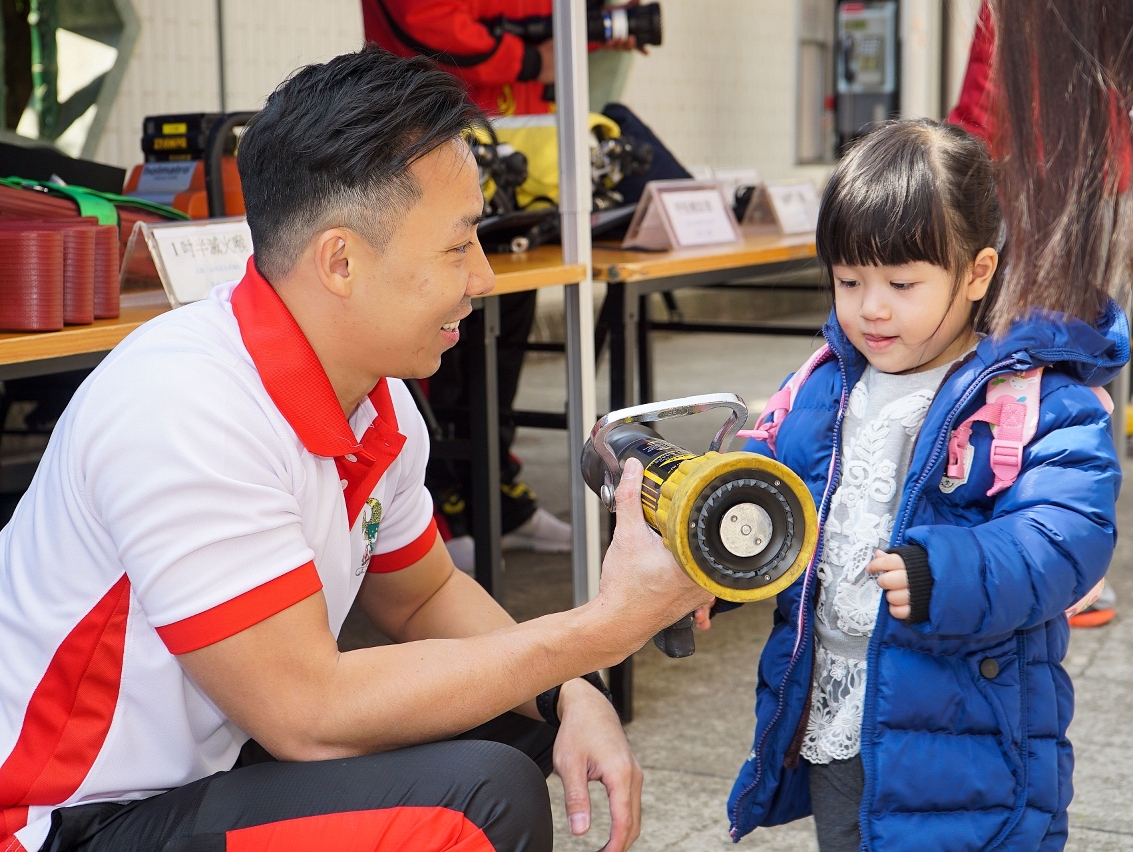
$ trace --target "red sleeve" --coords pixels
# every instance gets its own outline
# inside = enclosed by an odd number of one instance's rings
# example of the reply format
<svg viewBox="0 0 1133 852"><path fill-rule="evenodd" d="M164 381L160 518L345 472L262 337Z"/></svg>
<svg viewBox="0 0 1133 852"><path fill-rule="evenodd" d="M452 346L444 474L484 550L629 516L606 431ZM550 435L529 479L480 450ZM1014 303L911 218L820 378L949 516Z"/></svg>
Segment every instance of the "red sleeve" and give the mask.
<svg viewBox="0 0 1133 852"><path fill-rule="evenodd" d="M519 37L506 33L497 41L487 27L474 17L466 0L363 0L365 38L402 55L417 53L430 56L446 69L469 84L480 86L496 86L517 82L523 64L524 44Z"/></svg>
<svg viewBox="0 0 1133 852"><path fill-rule="evenodd" d="M992 131L991 100L994 94L990 80L994 49L994 23L989 3L985 0L981 7L971 46L969 59L958 101L948 117L948 122L959 125L971 133L980 137L986 142L990 142Z"/></svg>
<svg viewBox="0 0 1133 852"><path fill-rule="evenodd" d="M426 556L437 541L439 533L435 520L431 520L424 532L408 545L392 552L381 554L374 554L370 560L367 573L390 573L398 571L410 566Z"/></svg>
<svg viewBox="0 0 1133 852"><path fill-rule="evenodd" d="M290 607L322 589L321 581L313 563L308 563L205 611L168 625L156 627L156 631L170 652L178 655L200 649L234 635Z"/></svg>

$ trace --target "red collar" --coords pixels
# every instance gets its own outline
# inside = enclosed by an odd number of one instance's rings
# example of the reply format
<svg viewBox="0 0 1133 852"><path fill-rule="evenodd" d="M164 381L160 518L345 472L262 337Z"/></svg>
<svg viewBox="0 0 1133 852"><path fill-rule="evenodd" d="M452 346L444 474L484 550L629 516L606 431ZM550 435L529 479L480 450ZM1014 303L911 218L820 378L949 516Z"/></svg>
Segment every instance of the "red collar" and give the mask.
<svg viewBox="0 0 1133 852"><path fill-rule="evenodd" d="M364 446L354 435L324 369L302 331L274 289L259 273L252 257L248 262L245 276L231 294L231 304L245 345L270 397L310 453L326 457L339 457L360 452ZM382 378L368 396L378 412L374 425L389 438L397 434L397 421L386 380Z"/></svg>

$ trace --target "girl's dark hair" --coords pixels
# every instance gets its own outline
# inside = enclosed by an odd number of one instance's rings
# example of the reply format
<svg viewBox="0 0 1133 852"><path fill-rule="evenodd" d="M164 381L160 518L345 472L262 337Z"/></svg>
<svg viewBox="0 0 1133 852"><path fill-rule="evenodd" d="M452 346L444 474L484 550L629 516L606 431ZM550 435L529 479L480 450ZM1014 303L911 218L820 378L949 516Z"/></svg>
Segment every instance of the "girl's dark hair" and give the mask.
<svg viewBox="0 0 1133 852"><path fill-rule="evenodd" d="M829 274L833 264L895 266L923 261L944 268L953 275L956 289L981 249L996 246L1000 231L1000 214L992 163L982 142L958 127L920 119L887 122L856 143L837 166L824 190L817 228L817 255Z"/></svg>
<svg viewBox="0 0 1133 852"><path fill-rule="evenodd" d="M469 100L461 81L423 57L402 58L368 44L364 50L300 69L269 96L263 108L249 123L240 142L237 160L258 270L269 280L288 273L313 235L329 227L350 227L381 249L395 230L397 221L420 197L420 188L409 169L415 160L476 128L488 127L482 112Z"/></svg>
<svg viewBox="0 0 1133 852"><path fill-rule="evenodd" d="M1133 0L994 0L992 7L996 22L996 51L992 77L994 113L993 149L1003 158L1001 193L1009 239L1001 293L990 320L995 331L1003 331L1014 319L1036 309L1056 310L1095 323L1109 293L1124 304L1128 297L1133 229L1128 188L1133 134L1129 113L1133 100Z"/></svg>

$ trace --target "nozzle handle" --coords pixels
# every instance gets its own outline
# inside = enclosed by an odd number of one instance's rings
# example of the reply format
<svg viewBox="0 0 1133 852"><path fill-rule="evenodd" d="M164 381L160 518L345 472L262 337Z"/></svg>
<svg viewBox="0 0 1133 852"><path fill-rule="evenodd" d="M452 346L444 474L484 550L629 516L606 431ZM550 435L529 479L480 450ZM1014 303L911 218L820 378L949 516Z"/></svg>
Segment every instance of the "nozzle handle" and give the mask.
<svg viewBox="0 0 1133 852"><path fill-rule="evenodd" d="M654 636L654 644L670 658L683 658L691 656L695 651L694 620L692 613Z"/></svg>
<svg viewBox="0 0 1133 852"><path fill-rule="evenodd" d="M609 413L599 420L592 429L591 443L606 466L606 480L600 496L607 509L614 511L613 494L620 480L621 466L616 454L607 441L607 436L616 427L634 423L647 423L705 412L717 408L729 408L731 413L710 444L709 451L720 452L726 451L739 430L746 424L749 411L743 399L734 393L717 393L693 396L640 405L617 410Z"/></svg>

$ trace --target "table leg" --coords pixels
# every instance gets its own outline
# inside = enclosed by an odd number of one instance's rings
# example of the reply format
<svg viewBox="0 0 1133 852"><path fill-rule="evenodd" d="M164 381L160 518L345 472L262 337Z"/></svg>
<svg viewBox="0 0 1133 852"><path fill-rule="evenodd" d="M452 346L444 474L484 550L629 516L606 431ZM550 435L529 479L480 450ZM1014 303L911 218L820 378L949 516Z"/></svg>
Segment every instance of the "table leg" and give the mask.
<svg viewBox="0 0 1133 852"><path fill-rule="evenodd" d="M653 375L653 354L651 328L649 313L649 293L642 293L638 298L637 345L638 370L637 403L642 404L654 401Z"/></svg>
<svg viewBox="0 0 1133 852"><path fill-rule="evenodd" d="M613 700L614 706L622 722L627 723L632 722L634 717L633 674L634 657L630 655L621 663L609 668L609 686Z"/></svg>
<svg viewBox="0 0 1133 852"><path fill-rule="evenodd" d="M628 283L608 285L607 299L612 300L609 316L610 362L610 411L636 404L635 379L637 358L639 307L640 297L635 286Z"/></svg>
<svg viewBox="0 0 1133 852"><path fill-rule="evenodd" d="M610 352L610 411L635 404L634 385L641 297L633 285L610 283L607 288ZM633 656L609 670L610 687L615 706L623 723L633 720ZM611 533L616 519L611 516Z"/></svg>
<svg viewBox="0 0 1133 852"><path fill-rule="evenodd" d="M475 578L498 601L502 596L502 558L500 538L501 523L499 434L496 341L499 330L498 298L489 297L482 300L463 324L472 344L468 350L472 493L470 503L473 536L475 541Z"/></svg>

